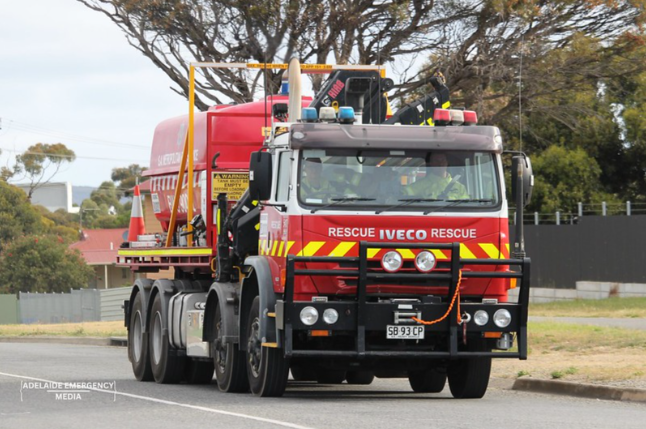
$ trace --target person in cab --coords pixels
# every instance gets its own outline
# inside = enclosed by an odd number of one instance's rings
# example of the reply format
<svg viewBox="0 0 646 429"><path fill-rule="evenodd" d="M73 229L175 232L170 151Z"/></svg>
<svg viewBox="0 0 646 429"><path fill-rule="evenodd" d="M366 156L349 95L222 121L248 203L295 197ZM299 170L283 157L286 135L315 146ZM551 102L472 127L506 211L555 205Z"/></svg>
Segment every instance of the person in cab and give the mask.
<svg viewBox="0 0 646 429"><path fill-rule="evenodd" d="M404 188L406 194L414 197L434 199L433 198L450 200L469 199L465 186L458 181L459 175L452 177L448 170L448 160L445 152L432 152L426 170L426 175Z"/></svg>

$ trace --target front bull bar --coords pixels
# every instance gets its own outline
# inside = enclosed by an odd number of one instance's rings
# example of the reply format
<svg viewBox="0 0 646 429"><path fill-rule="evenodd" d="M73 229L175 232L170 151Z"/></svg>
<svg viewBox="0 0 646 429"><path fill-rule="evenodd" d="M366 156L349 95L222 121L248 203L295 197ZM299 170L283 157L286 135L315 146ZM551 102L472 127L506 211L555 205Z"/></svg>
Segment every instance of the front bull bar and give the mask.
<svg viewBox="0 0 646 429"><path fill-rule="evenodd" d="M299 357L303 356L360 358L371 357L410 358L452 358L485 356L499 358L518 358L524 361L527 357L527 327L529 296L530 259L460 259L460 243L437 244L429 243L386 243L360 241L358 257L303 257L288 255L287 260L286 280L283 299L276 302L276 324L286 357ZM461 268L465 265L507 265L517 267L518 271L462 271L462 278L515 278L520 280L519 303L489 303L461 302L461 309L473 314L480 309L488 310L489 315L499 309L507 309L512 316L512 322L506 328L498 328L491 320L483 326L469 325L470 332L516 332L518 352L503 352L458 350L458 306L454 305L446 319L436 324L425 326L426 333L448 333L448 342L446 350L371 350L366 348L366 331L385 330L386 325L400 305L396 303L367 302L367 287L372 284L382 284L384 280L397 281L416 280L415 285L420 286L419 280L447 282L449 299L455 294L459 281ZM426 249L451 250L451 255L448 272L427 273L390 273L369 271L367 252L369 248L392 249ZM336 276L353 277L357 279L357 293L344 301L316 302L294 301L294 281L296 276ZM318 330L357 331L354 350L308 350L294 349L294 330ZM448 311L449 303L420 297L421 302L407 305L407 311L420 314L423 319L434 319ZM321 315L325 308L334 308L341 317L335 325L328 325L319 319L314 325L306 326L299 320L300 311L307 306L316 307ZM296 269L296 263L341 263L357 266L350 269Z"/></svg>

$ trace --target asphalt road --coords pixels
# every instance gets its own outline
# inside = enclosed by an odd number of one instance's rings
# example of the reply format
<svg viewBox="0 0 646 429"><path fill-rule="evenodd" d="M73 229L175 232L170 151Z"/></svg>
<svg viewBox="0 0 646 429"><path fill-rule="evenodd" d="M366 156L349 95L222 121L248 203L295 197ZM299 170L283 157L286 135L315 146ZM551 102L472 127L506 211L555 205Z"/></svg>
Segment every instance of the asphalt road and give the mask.
<svg viewBox="0 0 646 429"><path fill-rule="evenodd" d="M135 382L124 348L50 344L0 343L0 428L112 428L116 427L161 428L257 428L261 427L324 428L491 428L501 429L508 428L645 428L646 405L642 404L584 399L514 391L493 387L482 400L453 400L447 391L436 395L412 393L406 380L377 380L370 386L325 386L307 383L291 383L283 398L256 398L248 394L225 394L218 391L216 386L163 385ZM75 386L46 385L48 382L79 383ZM63 399L61 388L70 391ZM86 383L102 383L106 385L90 385Z"/></svg>

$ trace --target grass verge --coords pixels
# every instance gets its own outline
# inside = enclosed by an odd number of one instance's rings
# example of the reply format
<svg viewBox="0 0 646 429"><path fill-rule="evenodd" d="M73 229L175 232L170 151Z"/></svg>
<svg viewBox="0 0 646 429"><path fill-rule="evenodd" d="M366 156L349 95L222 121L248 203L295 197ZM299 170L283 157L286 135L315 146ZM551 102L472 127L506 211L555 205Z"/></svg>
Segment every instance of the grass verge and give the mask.
<svg viewBox="0 0 646 429"><path fill-rule="evenodd" d="M561 301L546 303L530 303L529 314L533 316L562 317L600 317L623 318L646 318L646 298L613 298L597 300L583 300Z"/></svg>
<svg viewBox="0 0 646 429"><path fill-rule="evenodd" d="M493 375L506 378L515 378L529 376L536 378L611 384L620 384L646 388L646 331L640 331L617 328L546 322L536 322L529 325L528 360L524 361L507 359L494 360Z"/></svg>
<svg viewBox="0 0 646 429"><path fill-rule="evenodd" d="M0 325L0 336L63 336L86 337L101 337L126 336L127 333L122 321L114 321L112 322L92 322L78 323L56 324L9 325Z"/></svg>

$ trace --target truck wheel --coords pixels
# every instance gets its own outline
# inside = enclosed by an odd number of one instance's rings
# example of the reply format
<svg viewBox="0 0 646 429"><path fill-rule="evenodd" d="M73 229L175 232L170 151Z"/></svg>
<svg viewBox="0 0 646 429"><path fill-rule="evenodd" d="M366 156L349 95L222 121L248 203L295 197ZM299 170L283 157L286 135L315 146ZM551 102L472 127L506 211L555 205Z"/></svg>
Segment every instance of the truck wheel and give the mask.
<svg viewBox="0 0 646 429"><path fill-rule="evenodd" d="M148 346L147 341L148 335L144 333L145 320L143 314L143 306L144 306L142 294L138 293L134 300L130 317L128 333L128 354L131 362L134 375L138 381L149 381L153 380L153 376L148 353Z"/></svg>
<svg viewBox="0 0 646 429"><path fill-rule="evenodd" d="M219 389L224 392L230 392L234 393L247 392L249 388L246 372L244 354L239 351L235 343L224 343L222 325L222 317L220 308L218 304L215 312L214 319L214 325L215 338L211 343L211 351L213 358L213 365L215 369L215 374Z"/></svg>
<svg viewBox="0 0 646 429"><path fill-rule="evenodd" d="M408 376L410 385L414 392L419 393L439 393L444 389L447 379L447 374L443 371L439 371L434 368L433 369L418 371L410 371Z"/></svg>
<svg viewBox="0 0 646 429"><path fill-rule="evenodd" d="M342 384L346 377L346 372L338 370L321 370L317 372L317 382L320 384Z"/></svg>
<svg viewBox="0 0 646 429"><path fill-rule="evenodd" d="M492 361L491 357L475 357L471 358L463 358L451 363L449 367L448 378L450 390L454 398L459 398L463 399L472 398L482 398L486 392L488 385L490 374Z"/></svg>
<svg viewBox="0 0 646 429"><path fill-rule="evenodd" d="M152 371L155 381L164 384L173 384L181 381L184 371L185 358L177 356L176 351L171 348L169 343L167 334L163 333L164 322L163 324L162 301L160 294L156 294L152 307L149 328L149 349Z"/></svg>
<svg viewBox="0 0 646 429"><path fill-rule="evenodd" d="M214 368L213 362L209 360L209 361L200 360L187 358L185 375L185 379L188 384L210 384L213 378Z"/></svg>
<svg viewBox="0 0 646 429"><path fill-rule="evenodd" d="M363 370L358 370L356 371L348 371L346 375L346 379L348 384L355 385L370 385L373 381L375 377L373 371Z"/></svg>
<svg viewBox="0 0 646 429"><path fill-rule="evenodd" d="M247 346L247 360L246 365L249 384L252 393L262 397L278 397L282 396L286 387L289 370L289 362L284 357L281 349L275 348L262 347L260 335L259 297L256 297L253 302L249 311L246 336Z"/></svg>

